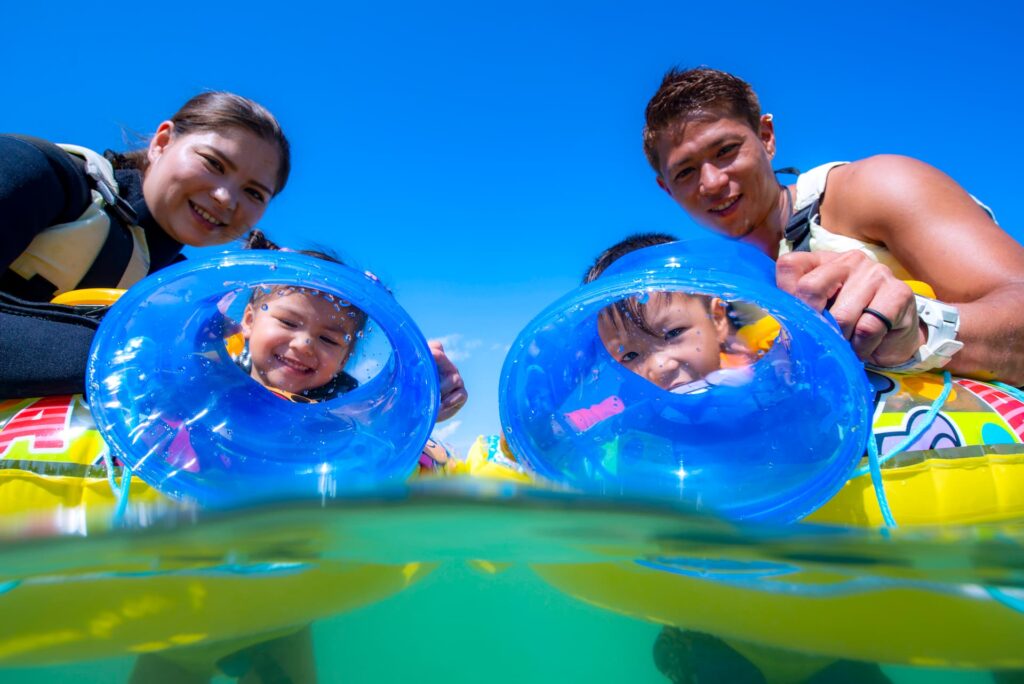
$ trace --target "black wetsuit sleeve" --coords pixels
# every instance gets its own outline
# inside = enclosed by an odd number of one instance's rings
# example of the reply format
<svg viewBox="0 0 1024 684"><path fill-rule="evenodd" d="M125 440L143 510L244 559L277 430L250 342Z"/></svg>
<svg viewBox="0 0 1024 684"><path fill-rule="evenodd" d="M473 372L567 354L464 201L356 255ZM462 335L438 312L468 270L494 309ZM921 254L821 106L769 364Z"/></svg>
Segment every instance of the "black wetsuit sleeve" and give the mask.
<svg viewBox="0 0 1024 684"><path fill-rule="evenodd" d="M88 179L80 162L57 146L42 140L24 136L0 135L0 273L4 272L25 249L38 233L50 226L75 220L85 211L91 201Z"/></svg>

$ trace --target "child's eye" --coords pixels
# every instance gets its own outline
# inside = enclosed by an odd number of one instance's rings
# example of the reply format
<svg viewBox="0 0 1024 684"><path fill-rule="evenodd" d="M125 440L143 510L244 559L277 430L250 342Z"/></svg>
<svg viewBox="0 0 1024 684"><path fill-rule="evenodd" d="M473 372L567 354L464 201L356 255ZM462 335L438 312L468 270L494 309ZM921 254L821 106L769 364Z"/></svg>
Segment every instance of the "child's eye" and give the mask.
<svg viewBox="0 0 1024 684"><path fill-rule="evenodd" d="M631 351L626 353L620 358L620 362L624 364L631 362L637 358L640 355L636 352Z"/></svg>
<svg viewBox="0 0 1024 684"><path fill-rule="evenodd" d="M320 338L324 343L334 347L340 346L340 342L339 342L334 339L327 336L321 336Z"/></svg>
<svg viewBox="0 0 1024 684"><path fill-rule="evenodd" d="M260 203L265 203L266 199L265 198L264 193L256 189L250 188L245 191L254 199Z"/></svg>
<svg viewBox="0 0 1024 684"><path fill-rule="evenodd" d="M298 327L298 323L289 319L281 318L276 319L286 327L294 329Z"/></svg>
<svg viewBox="0 0 1024 684"><path fill-rule="evenodd" d="M683 327L679 327L670 330L665 333L664 338L666 340L670 340L675 338L683 334L687 329Z"/></svg>

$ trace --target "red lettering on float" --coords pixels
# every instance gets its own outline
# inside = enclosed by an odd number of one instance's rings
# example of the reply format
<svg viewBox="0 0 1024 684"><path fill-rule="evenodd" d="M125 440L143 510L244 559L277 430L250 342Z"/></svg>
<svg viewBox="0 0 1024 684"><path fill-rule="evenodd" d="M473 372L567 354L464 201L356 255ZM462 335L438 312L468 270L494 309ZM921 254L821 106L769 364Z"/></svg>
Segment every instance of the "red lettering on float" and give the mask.
<svg viewBox="0 0 1024 684"><path fill-rule="evenodd" d="M12 445L18 440L26 440L30 442L29 451L61 451L67 448L67 429L74 401L74 396L54 396L40 398L14 415L0 431L0 458L4 458Z"/></svg>

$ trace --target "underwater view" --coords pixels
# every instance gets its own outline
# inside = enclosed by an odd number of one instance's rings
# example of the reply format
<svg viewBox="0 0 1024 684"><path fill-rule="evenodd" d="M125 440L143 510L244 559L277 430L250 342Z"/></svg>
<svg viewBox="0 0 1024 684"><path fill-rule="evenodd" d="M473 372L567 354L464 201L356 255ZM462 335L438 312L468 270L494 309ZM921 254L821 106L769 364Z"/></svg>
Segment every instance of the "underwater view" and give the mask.
<svg viewBox="0 0 1024 684"><path fill-rule="evenodd" d="M3 682L226 681L260 667L263 681L380 682L663 682L667 681L1016 682L1024 671L1024 525L1019 521L997 525L879 532L812 526L739 526L665 506L552 493L505 484L456 481L427 483L379 497L279 504L214 514L164 503L128 507L122 529L110 529L110 509L20 517L3 521L1 658Z"/></svg>

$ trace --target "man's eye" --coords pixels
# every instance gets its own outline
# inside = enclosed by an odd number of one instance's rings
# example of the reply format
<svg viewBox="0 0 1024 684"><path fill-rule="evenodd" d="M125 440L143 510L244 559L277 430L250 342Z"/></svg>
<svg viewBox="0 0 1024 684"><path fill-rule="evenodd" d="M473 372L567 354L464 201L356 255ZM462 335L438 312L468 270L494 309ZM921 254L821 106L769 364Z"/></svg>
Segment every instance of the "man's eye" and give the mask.
<svg viewBox="0 0 1024 684"><path fill-rule="evenodd" d="M665 333L664 338L666 340L670 340L675 338L683 334L687 329L683 327L675 328L670 330Z"/></svg>
<svg viewBox="0 0 1024 684"><path fill-rule="evenodd" d="M734 143L723 146L718 153L718 157L723 157L727 156L735 151L739 148L739 143Z"/></svg>
<svg viewBox="0 0 1024 684"><path fill-rule="evenodd" d="M688 167L681 170L676 174L675 179L676 181L680 181L684 180L692 175L694 171L694 167Z"/></svg>
<svg viewBox="0 0 1024 684"><path fill-rule="evenodd" d="M638 358L639 354L631 351L626 353L620 358L620 362L625 364L631 362L637 358Z"/></svg>
<svg viewBox="0 0 1024 684"><path fill-rule="evenodd" d="M260 190L250 188L246 190L249 195L259 203L265 203L265 196Z"/></svg>

